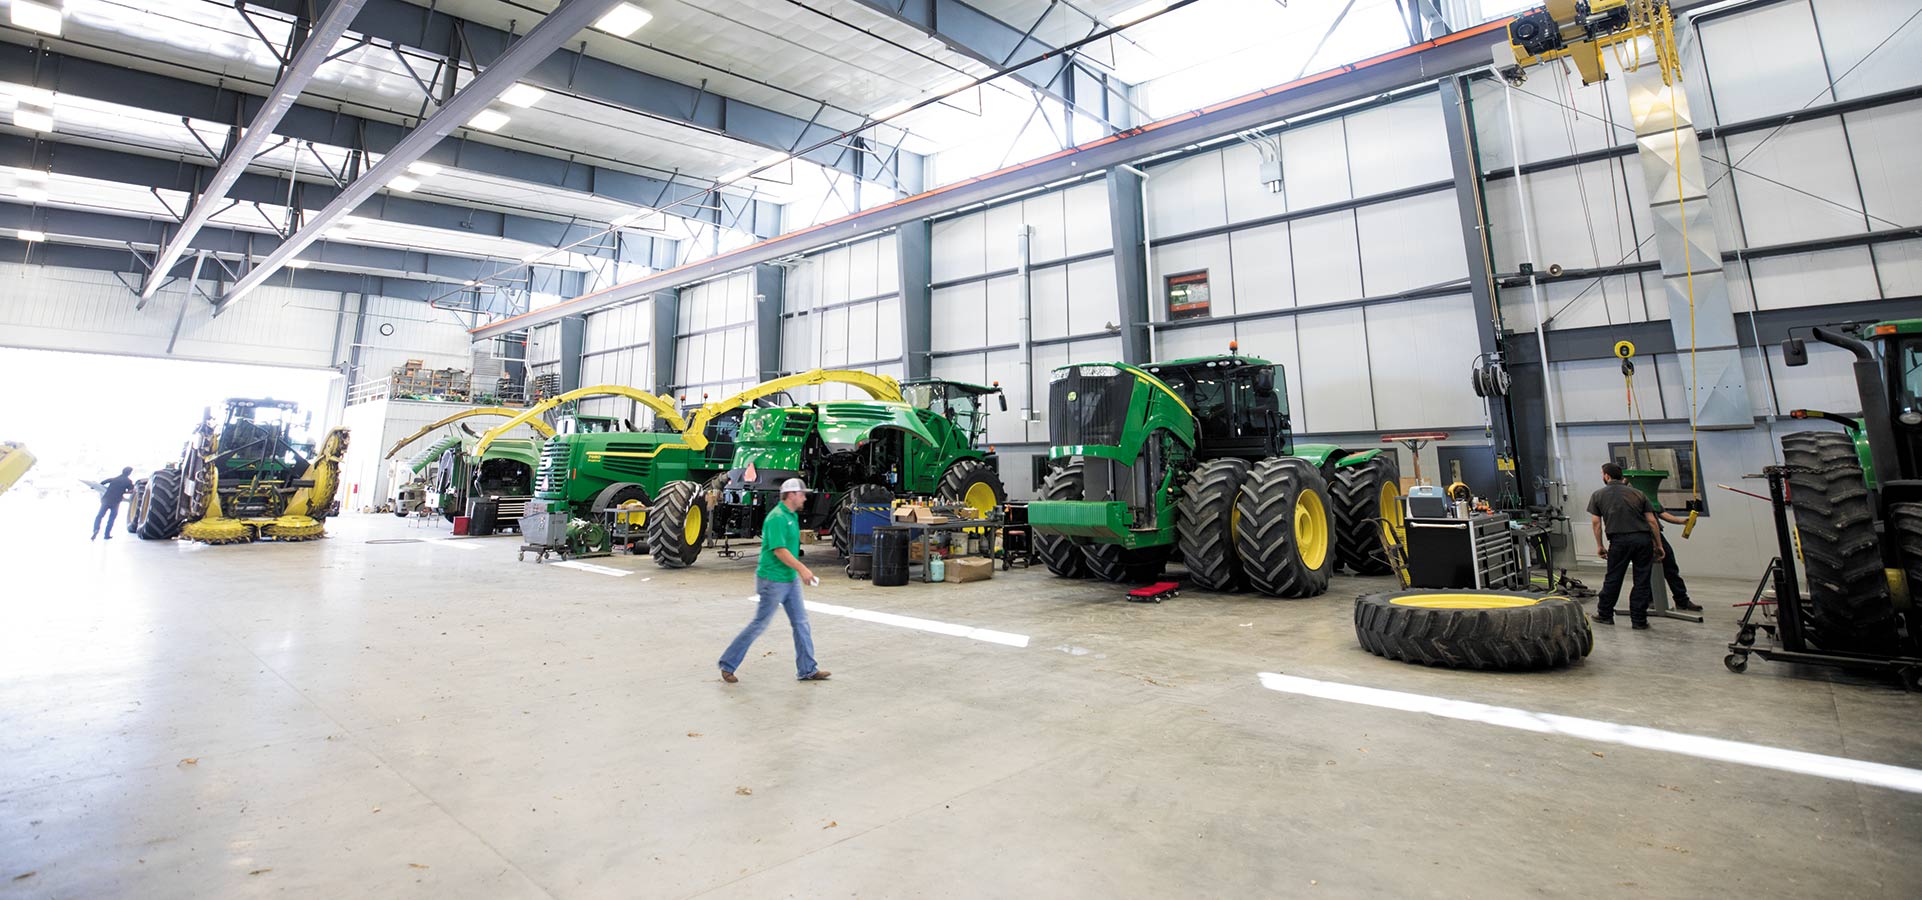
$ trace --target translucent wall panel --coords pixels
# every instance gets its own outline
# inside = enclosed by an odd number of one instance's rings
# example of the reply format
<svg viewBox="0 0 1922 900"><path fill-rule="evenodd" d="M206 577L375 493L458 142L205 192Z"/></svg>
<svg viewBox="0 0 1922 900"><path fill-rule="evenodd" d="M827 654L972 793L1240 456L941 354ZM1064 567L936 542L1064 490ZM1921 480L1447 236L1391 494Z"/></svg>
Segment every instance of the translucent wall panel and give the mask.
<svg viewBox="0 0 1922 900"><path fill-rule="evenodd" d="M1296 305L1305 306L1356 299L1362 296L1361 270L1355 220L1352 210L1293 221L1290 225Z"/></svg>
<svg viewBox="0 0 1922 900"><path fill-rule="evenodd" d="M1346 116L1346 134L1351 180L1355 194L1364 197L1418 185L1449 180L1452 176L1439 94L1430 93Z"/></svg>
<svg viewBox="0 0 1922 900"><path fill-rule="evenodd" d="M1741 11L1705 22L1700 27L1702 46L1714 87L1714 109L1721 122L1736 122L1800 109L1808 105L1830 101L1828 73L1813 17L1806 2L1786 2ZM1691 95L1692 104L1707 112L1706 95L1699 102Z"/></svg>
<svg viewBox="0 0 1922 900"><path fill-rule="evenodd" d="M1484 422L1486 406L1470 389L1467 375L1473 356L1479 352L1477 318L1472 299L1466 295L1370 306L1365 309L1370 380L1377 427L1386 430L1414 430L1424 428L1452 428Z"/></svg>
<svg viewBox="0 0 1922 900"><path fill-rule="evenodd" d="M1219 150L1152 167L1148 184L1148 215L1150 236L1157 238L1186 233L1227 224L1227 212L1221 155ZM1244 191L1247 186L1236 186Z"/></svg>
<svg viewBox="0 0 1922 900"><path fill-rule="evenodd" d="M1836 78L1835 93L1839 99L1850 99L1922 84L1922 29L1911 22L1907 28L1900 28L1916 11L1914 0L1813 0L1812 7L1826 53L1829 68Z"/></svg>

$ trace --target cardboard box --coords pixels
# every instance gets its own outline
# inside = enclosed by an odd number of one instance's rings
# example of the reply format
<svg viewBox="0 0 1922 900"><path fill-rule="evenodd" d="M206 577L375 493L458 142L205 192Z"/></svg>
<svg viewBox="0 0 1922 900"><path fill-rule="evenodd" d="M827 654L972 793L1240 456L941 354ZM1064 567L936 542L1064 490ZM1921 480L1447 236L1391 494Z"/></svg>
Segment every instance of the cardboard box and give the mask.
<svg viewBox="0 0 1922 900"><path fill-rule="evenodd" d="M921 563L925 561L924 544L918 540L914 540L909 542L908 557L909 563Z"/></svg>
<svg viewBox="0 0 1922 900"><path fill-rule="evenodd" d="M912 504L905 504L895 509L895 521L919 524L945 524L948 520L947 516L936 514L931 508L924 505Z"/></svg>
<svg viewBox="0 0 1922 900"><path fill-rule="evenodd" d="M811 529L802 529L799 533L799 543L803 545L807 545L816 543L818 539L818 533Z"/></svg>
<svg viewBox="0 0 1922 900"><path fill-rule="evenodd" d="M994 570L994 561L988 558L976 557L969 557L951 560L946 564L945 577L947 581L964 582L983 581L991 578Z"/></svg>

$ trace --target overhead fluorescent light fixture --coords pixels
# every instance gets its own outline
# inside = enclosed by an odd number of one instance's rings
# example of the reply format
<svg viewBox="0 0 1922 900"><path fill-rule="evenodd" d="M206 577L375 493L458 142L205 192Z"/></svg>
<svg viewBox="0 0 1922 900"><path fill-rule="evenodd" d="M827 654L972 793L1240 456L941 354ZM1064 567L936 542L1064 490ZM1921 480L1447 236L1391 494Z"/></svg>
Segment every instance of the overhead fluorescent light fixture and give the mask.
<svg viewBox="0 0 1922 900"><path fill-rule="evenodd" d="M32 91L24 94L17 101L12 120L14 125L36 132L52 132L55 128L54 110L52 94L42 91Z"/></svg>
<svg viewBox="0 0 1922 900"><path fill-rule="evenodd" d="M25 29L54 36L61 36L63 25L63 11L58 3L47 0L13 0L10 15L12 24Z"/></svg>
<svg viewBox="0 0 1922 900"><path fill-rule="evenodd" d="M26 229L17 230L18 239L25 242L43 242L48 238L43 231Z"/></svg>
<svg viewBox="0 0 1922 900"><path fill-rule="evenodd" d="M419 179L406 175L399 175L391 179L387 186L392 190L405 193L410 193L416 190L420 185Z"/></svg>
<svg viewBox="0 0 1922 900"><path fill-rule="evenodd" d="M352 234L352 229L346 225L338 225L324 232L324 237L331 240L342 240L348 237Z"/></svg>
<svg viewBox="0 0 1922 900"><path fill-rule="evenodd" d="M621 38L626 38L650 22L653 17L652 13L638 6L628 3L621 3L605 14L591 26L593 28Z"/></svg>
<svg viewBox="0 0 1922 900"><path fill-rule="evenodd" d="M311 264L309 260L296 259L288 262L287 264L290 268L297 269L307 269Z"/></svg>
<svg viewBox="0 0 1922 900"><path fill-rule="evenodd" d="M467 122L467 126L490 133L497 131L511 120L509 115L493 109L484 109Z"/></svg>
<svg viewBox="0 0 1922 900"><path fill-rule="evenodd" d="M444 167L439 165L426 162L416 161L408 165L406 171L414 175L424 177L431 177L440 173Z"/></svg>
<svg viewBox="0 0 1922 900"><path fill-rule="evenodd" d="M519 108L530 108L548 94L547 90L523 83L516 83L501 94L499 99L503 102Z"/></svg>
<svg viewBox="0 0 1922 900"><path fill-rule="evenodd" d="M49 197L48 185L49 181L48 173L42 170L27 169L18 171L15 180L15 192L20 200L30 203L44 203Z"/></svg>
<svg viewBox="0 0 1922 900"><path fill-rule="evenodd" d="M1148 0L1148 1L1122 11L1114 16L1112 20L1114 25L1127 25L1141 20L1167 9L1171 4L1170 0Z"/></svg>

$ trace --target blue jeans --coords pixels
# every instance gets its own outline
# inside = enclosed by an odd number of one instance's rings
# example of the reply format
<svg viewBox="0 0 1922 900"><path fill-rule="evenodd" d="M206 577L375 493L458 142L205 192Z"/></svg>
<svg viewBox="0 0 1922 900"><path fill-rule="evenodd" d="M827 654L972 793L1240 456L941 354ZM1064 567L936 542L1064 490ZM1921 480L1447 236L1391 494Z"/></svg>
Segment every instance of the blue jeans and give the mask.
<svg viewBox="0 0 1922 900"><path fill-rule="evenodd" d="M813 652L810 625L803 602L800 581L776 582L757 577L755 582L758 599L758 605L754 618L729 645L719 661L721 670L733 672L740 666L753 642L766 630L777 608L785 609L793 634L796 656L797 678L804 679L816 673L817 667Z"/></svg>

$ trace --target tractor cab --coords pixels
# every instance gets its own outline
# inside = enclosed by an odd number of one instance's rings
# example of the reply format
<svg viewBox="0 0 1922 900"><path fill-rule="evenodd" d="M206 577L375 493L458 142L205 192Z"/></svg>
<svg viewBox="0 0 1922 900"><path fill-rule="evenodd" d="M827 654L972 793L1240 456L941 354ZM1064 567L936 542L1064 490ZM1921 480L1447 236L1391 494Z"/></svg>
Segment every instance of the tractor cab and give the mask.
<svg viewBox="0 0 1922 900"><path fill-rule="evenodd" d="M584 415L576 413L560 417L556 427L556 433L563 434L611 433L636 430L626 420L616 416Z"/></svg>
<svg viewBox="0 0 1922 900"><path fill-rule="evenodd" d="M997 382L990 386L940 379L919 379L901 384L903 400L916 408L926 410L947 420L968 437L970 446L978 446L985 432L988 413L985 408L985 398L992 394L998 398L1000 411L1005 412L1007 408L1005 395Z"/></svg>
<svg viewBox="0 0 1922 900"><path fill-rule="evenodd" d="M1190 358L1146 365L1144 369L1167 385L1191 409L1197 424L1197 459L1236 458L1254 460L1287 453L1289 441L1289 416L1284 369L1265 360L1233 355Z"/></svg>

